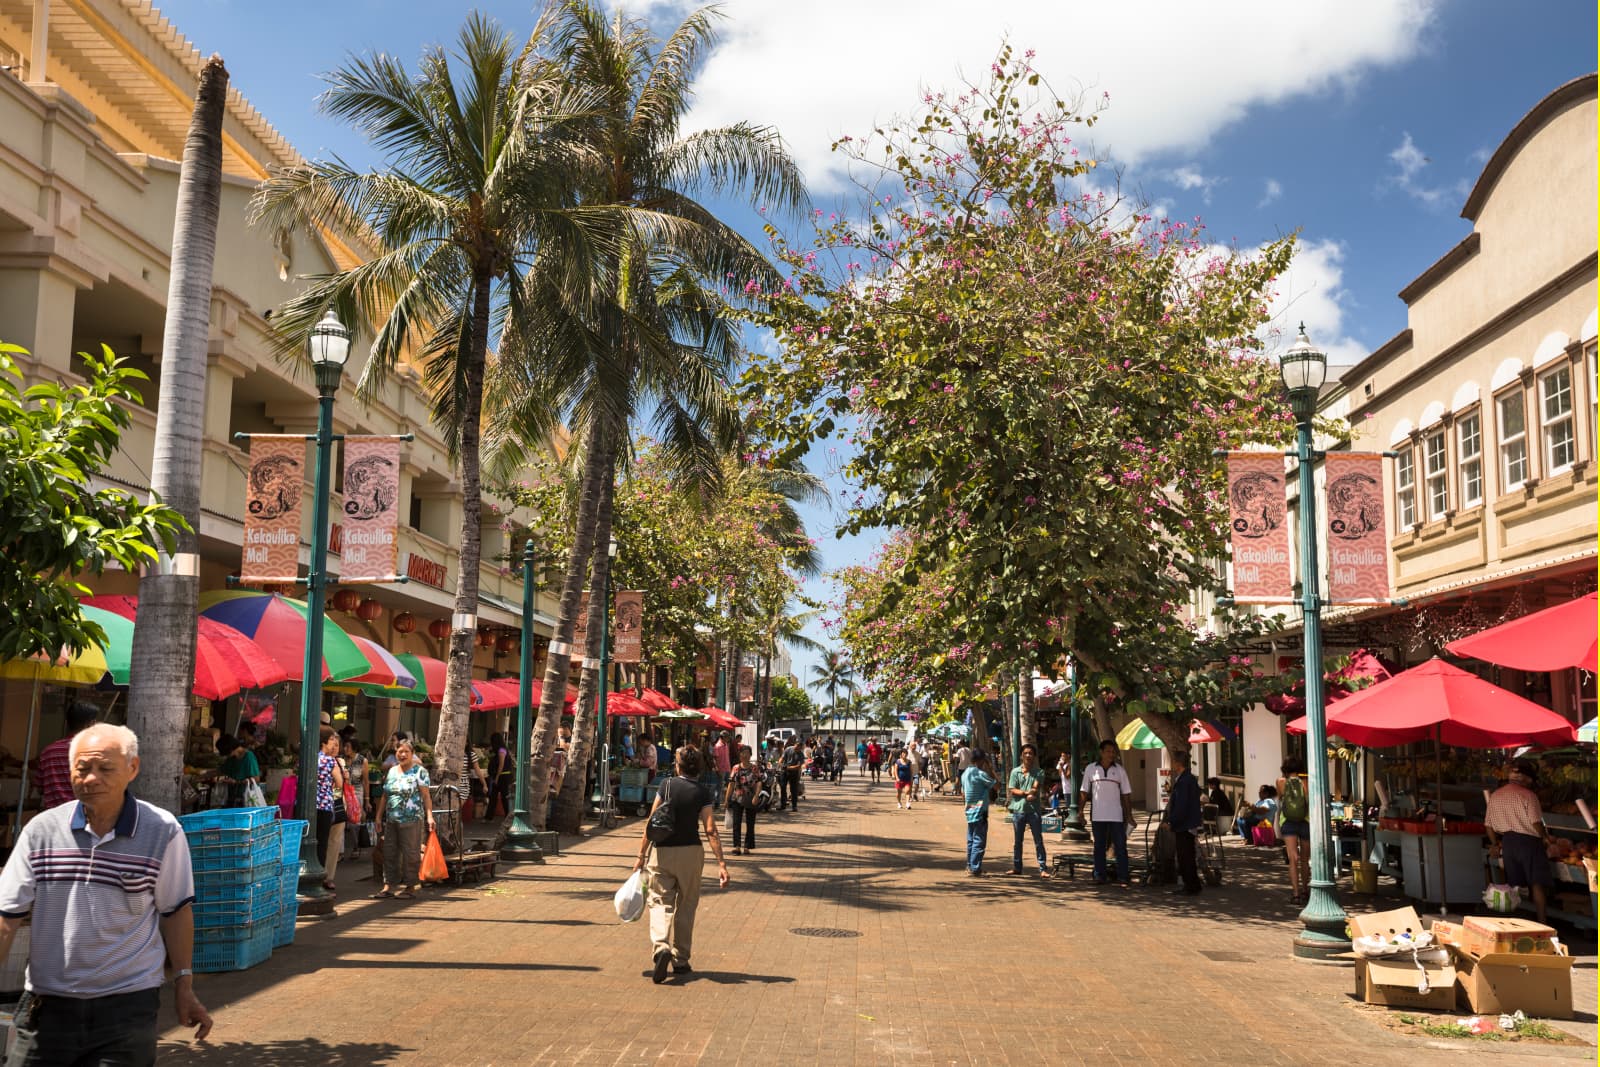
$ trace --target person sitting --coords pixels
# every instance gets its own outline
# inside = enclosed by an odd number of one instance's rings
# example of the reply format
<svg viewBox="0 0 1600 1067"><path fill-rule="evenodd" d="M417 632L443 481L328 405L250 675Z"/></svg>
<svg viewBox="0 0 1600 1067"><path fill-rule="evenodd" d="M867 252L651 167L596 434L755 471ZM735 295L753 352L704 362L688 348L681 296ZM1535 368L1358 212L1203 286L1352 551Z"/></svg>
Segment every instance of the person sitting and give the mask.
<svg viewBox="0 0 1600 1067"><path fill-rule="evenodd" d="M1278 805L1276 788L1271 785L1261 785L1257 804L1241 808L1235 822L1236 829L1246 843L1253 843L1253 828L1263 822L1271 825L1276 819Z"/></svg>
<svg viewBox="0 0 1600 1067"><path fill-rule="evenodd" d="M1227 793L1223 790L1220 778L1216 777L1211 777L1206 780L1208 791L1207 803L1214 805L1219 816L1234 816L1234 803Z"/></svg>

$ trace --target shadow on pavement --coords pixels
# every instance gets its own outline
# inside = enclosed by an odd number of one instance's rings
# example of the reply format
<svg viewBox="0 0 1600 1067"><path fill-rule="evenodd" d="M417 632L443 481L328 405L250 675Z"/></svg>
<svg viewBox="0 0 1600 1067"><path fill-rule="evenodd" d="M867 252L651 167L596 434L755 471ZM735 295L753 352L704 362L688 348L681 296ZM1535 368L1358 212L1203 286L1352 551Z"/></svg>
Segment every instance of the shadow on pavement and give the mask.
<svg viewBox="0 0 1600 1067"><path fill-rule="evenodd" d="M399 1055L416 1050L394 1044L331 1044L312 1038L294 1040L259 1042L201 1043L162 1042L158 1049L158 1061L163 1064L270 1064L276 1067L357 1067L393 1063Z"/></svg>
<svg viewBox="0 0 1600 1067"><path fill-rule="evenodd" d="M665 984L670 985L684 985L702 981L722 985L761 984L792 984L797 980L792 976L748 974L737 972L700 971L696 970L687 975L676 975L669 978ZM649 968L640 972L642 977L649 977L653 973Z"/></svg>

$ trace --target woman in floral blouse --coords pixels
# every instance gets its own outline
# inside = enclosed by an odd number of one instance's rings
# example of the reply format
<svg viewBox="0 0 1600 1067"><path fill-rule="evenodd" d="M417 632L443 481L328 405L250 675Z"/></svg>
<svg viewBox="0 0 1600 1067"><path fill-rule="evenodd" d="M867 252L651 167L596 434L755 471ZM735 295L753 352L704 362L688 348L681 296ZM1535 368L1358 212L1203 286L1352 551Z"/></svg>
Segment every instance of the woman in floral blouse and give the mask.
<svg viewBox="0 0 1600 1067"><path fill-rule="evenodd" d="M396 764L388 770L375 814L378 838L384 861L384 884L377 897L412 898L420 888L419 876L424 824L430 833L434 828L430 788L431 782L427 772L416 760L413 748L408 741L400 741L395 750Z"/></svg>
<svg viewBox="0 0 1600 1067"><path fill-rule="evenodd" d="M320 731L321 747L318 757L316 800L316 825L318 858L325 871L323 887L330 892L336 891L336 872L343 847L343 838L347 817L344 804L345 774L338 756L340 744L338 735L329 727L323 726Z"/></svg>

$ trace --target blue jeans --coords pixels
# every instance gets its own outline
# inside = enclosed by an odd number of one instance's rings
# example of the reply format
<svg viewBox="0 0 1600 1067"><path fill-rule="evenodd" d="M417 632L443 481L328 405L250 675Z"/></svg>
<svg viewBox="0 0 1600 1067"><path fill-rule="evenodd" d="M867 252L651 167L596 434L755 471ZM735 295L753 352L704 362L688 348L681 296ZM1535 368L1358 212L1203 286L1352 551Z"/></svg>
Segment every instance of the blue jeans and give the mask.
<svg viewBox="0 0 1600 1067"><path fill-rule="evenodd" d="M1129 862L1127 844L1127 824L1122 821L1093 821L1091 825L1094 851L1094 864L1093 873L1095 881L1105 881L1107 876L1105 854L1108 845L1115 848L1116 868L1116 881L1129 882Z"/></svg>
<svg viewBox="0 0 1600 1067"><path fill-rule="evenodd" d="M1047 859L1042 830L1042 815L1038 812L1026 812L1013 814L1014 844L1012 870L1020 874L1022 867L1022 854L1025 831L1031 828L1037 856L1039 871L1046 870Z"/></svg>
<svg viewBox="0 0 1600 1067"><path fill-rule="evenodd" d="M988 821L986 816L977 821L968 823L967 834L967 866L969 870L975 872L980 869L987 843L988 827Z"/></svg>

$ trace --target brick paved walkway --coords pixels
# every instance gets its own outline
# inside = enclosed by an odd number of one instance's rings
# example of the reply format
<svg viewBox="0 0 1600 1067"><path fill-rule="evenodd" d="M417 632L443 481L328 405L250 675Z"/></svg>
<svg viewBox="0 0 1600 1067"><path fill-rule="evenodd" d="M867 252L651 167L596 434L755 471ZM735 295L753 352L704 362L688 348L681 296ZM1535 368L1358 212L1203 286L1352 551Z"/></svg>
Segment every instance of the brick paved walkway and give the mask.
<svg viewBox="0 0 1600 1067"><path fill-rule="evenodd" d="M838 786L814 783L799 815L765 817L754 857L731 858L734 886L702 896L692 979L652 986L644 924L619 925L609 903L636 846L639 824L567 844L560 858L516 869L483 888L429 890L414 902L370 901L365 862L340 869L343 903L335 920L301 924L296 944L249 972L202 977L198 989L218 1022L209 1047L191 1047L179 1031L168 1031L161 1062L284 1065L428 1064L435 1065L700 1063L1051 1064L1420 1064L1487 1055L1498 1063L1594 1059L1594 1050L1429 1043L1384 1031L1350 996L1351 971L1293 960L1288 949L1295 925L1272 854L1229 848L1228 885L1195 898L1173 897L1163 888L1094 888L1082 872L1075 881L969 877L961 870L964 826L959 806L947 798L898 812L890 787L869 788L853 776ZM989 867L994 876L1009 865L1010 827L994 818ZM1589 1009L1596 1002L1593 955L1578 970L1577 1003ZM803 927L845 931L838 939L796 935Z"/></svg>

